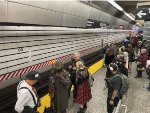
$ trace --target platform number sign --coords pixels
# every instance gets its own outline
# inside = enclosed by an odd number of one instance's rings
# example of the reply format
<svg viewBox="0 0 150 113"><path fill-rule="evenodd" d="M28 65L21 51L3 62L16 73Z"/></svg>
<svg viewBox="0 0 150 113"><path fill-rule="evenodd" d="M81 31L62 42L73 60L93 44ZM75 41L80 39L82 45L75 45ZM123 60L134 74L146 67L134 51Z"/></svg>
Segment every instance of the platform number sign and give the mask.
<svg viewBox="0 0 150 113"><path fill-rule="evenodd" d="M23 52L23 48L21 47L19 47L18 50L18 52Z"/></svg>
<svg viewBox="0 0 150 113"><path fill-rule="evenodd" d="M135 19L138 20L150 20L150 8L144 8L140 9L137 9L136 11L136 15Z"/></svg>

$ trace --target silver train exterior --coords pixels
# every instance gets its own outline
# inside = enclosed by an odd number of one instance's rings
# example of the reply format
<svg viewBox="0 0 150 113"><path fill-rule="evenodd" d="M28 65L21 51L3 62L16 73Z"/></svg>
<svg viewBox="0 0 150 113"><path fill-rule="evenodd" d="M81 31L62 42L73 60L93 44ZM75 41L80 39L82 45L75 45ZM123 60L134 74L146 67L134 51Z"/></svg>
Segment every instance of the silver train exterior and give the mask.
<svg viewBox="0 0 150 113"><path fill-rule="evenodd" d="M8 23L21 23L39 25L43 25L71 27L85 28L87 24L88 19L96 20L98 21L110 23L109 24L110 27L114 27L122 25L124 25L126 30L126 28L130 28L130 24L128 23L132 20L131 19L127 19L123 20L119 18L117 18L101 10L102 9L95 8L89 5L87 5L79 1L75 0L70 1L66 0L60 1L62 0L56 1L46 1L48 0L42 1L38 1L32 0L34 1L18 0L0 0L0 24L1 22ZM125 17L125 15L121 16L124 17ZM116 10L115 12L112 13L116 13Z"/></svg>
<svg viewBox="0 0 150 113"><path fill-rule="evenodd" d="M27 73L32 70L36 70L40 72L41 73L50 69L54 63L60 61L64 62L64 63L69 61L72 53L76 52L80 52L82 57L83 56L93 52L101 49L102 47L102 39L104 47L107 43L113 42L117 43L125 39L129 32L128 30L122 30L100 29L87 29L56 27L41 27L9 26L4 26L0 28L1 32L0 33L2 37L0 39L0 74L0 87L1 89L8 86L20 81L22 79L23 79L26 74Z"/></svg>

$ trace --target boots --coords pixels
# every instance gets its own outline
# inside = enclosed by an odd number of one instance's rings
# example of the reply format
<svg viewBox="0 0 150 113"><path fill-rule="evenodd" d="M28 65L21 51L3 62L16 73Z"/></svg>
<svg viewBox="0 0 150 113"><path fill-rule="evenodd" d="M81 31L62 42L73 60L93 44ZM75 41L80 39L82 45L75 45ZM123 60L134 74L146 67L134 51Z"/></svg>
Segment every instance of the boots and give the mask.
<svg viewBox="0 0 150 113"><path fill-rule="evenodd" d="M147 88L150 92L150 82L149 85Z"/></svg>
<svg viewBox="0 0 150 113"><path fill-rule="evenodd" d="M85 113L84 110L84 108L80 108L80 110L76 113Z"/></svg>

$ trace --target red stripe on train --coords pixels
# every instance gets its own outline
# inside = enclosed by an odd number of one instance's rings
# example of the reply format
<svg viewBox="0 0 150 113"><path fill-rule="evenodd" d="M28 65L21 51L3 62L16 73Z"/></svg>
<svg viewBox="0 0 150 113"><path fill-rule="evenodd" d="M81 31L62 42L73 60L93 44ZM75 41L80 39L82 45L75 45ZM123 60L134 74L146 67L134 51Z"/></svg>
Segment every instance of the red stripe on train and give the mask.
<svg viewBox="0 0 150 113"><path fill-rule="evenodd" d="M38 64L33 66L27 67L26 68L11 72L7 74L5 74L1 76L0 77L0 81L4 81L9 79L12 78L19 76L20 76L33 70L36 70L49 65L55 64L56 62L70 58L71 58L71 54L67 55L51 60L43 63ZM80 51L81 52L83 52L80 54L83 54L88 51L95 49L98 47L101 47L99 46L101 45L90 48Z"/></svg>

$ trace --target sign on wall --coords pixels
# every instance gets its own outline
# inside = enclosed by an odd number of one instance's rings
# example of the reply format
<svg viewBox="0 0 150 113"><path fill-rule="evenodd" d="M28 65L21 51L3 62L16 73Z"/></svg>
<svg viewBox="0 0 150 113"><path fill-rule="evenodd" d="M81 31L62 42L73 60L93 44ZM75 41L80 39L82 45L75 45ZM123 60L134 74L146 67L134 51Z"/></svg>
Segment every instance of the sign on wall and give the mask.
<svg viewBox="0 0 150 113"><path fill-rule="evenodd" d="M140 9L137 9L136 11L136 15L135 19L138 20L150 20L150 8L144 8Z"/></svg>
<svg viewBox="0 0 150 113"><path fill-rule="evenodd" d="M105 28L109 27L109 23L95 20L89 19L88 18L87 27L88 28Z"/></svg>

